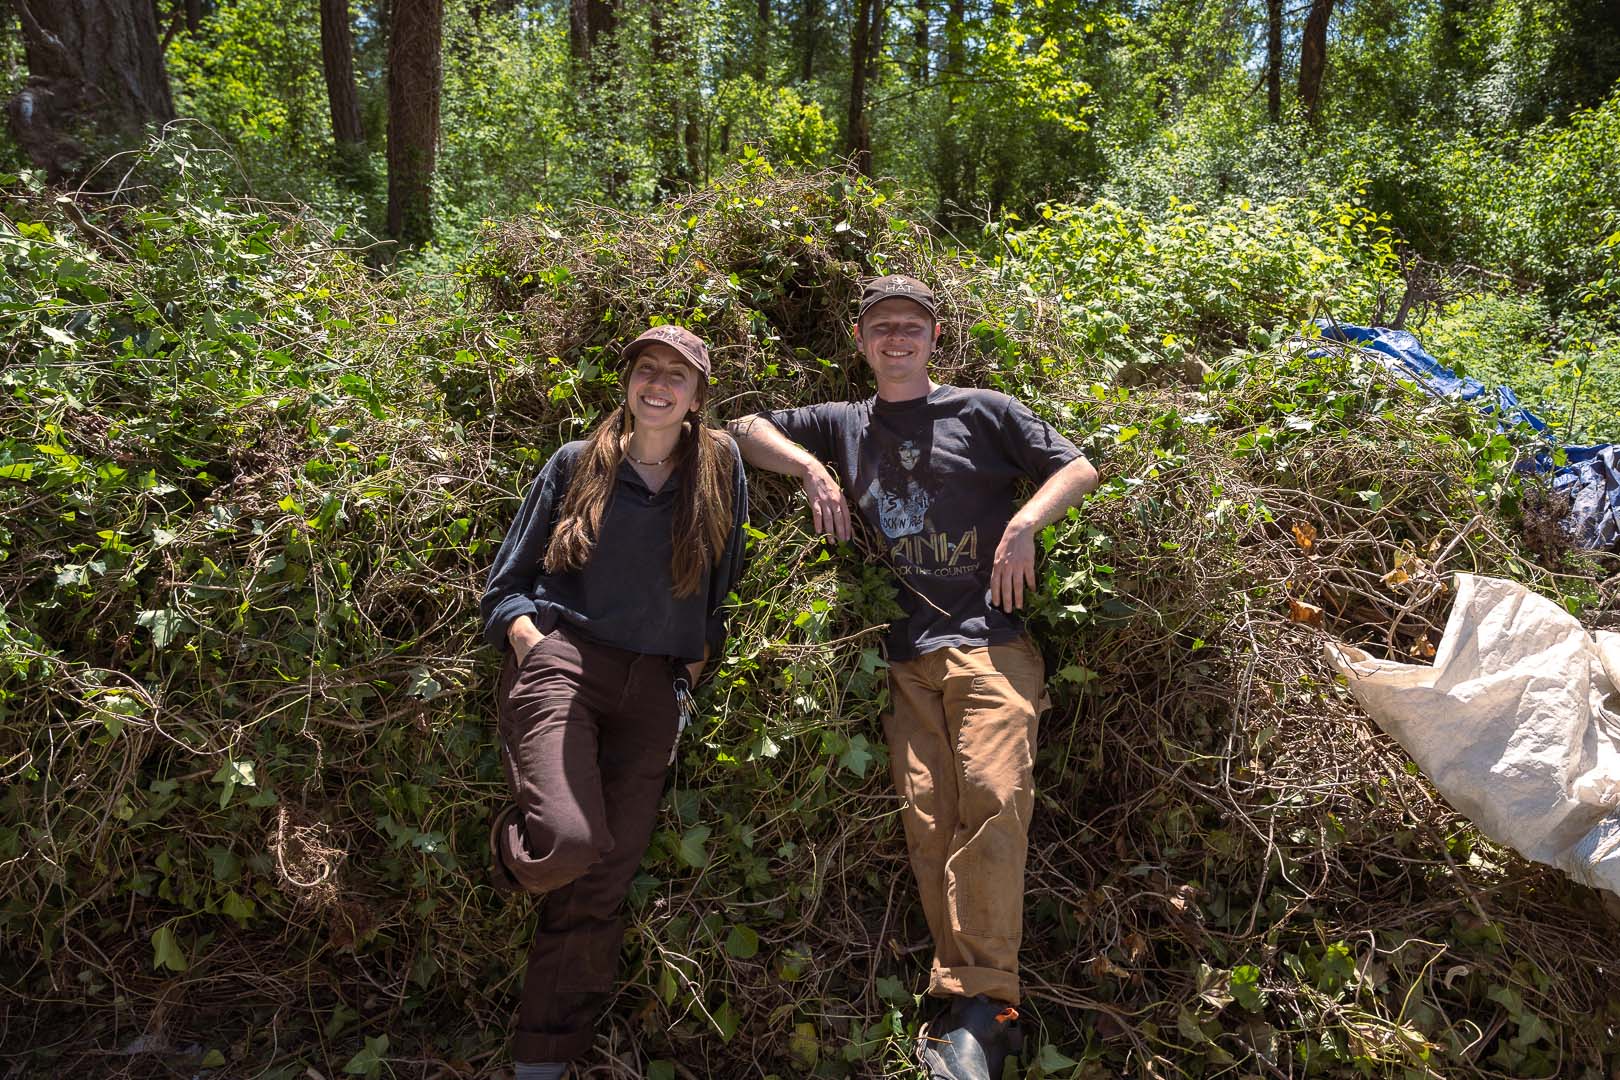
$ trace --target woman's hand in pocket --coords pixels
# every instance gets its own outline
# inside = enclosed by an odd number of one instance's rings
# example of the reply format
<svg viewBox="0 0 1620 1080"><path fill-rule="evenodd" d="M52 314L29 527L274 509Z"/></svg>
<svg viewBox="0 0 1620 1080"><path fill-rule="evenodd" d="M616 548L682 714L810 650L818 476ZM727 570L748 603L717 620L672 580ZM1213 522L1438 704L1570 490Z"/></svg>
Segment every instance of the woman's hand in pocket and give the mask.
<svg viewBox="0 0 1620 1080"><path fill-rule="evenodd" d="M542 640L544 636L538 629L532 618L526 614L513 620L508 630L508 639L513 650L515 662L520 665L525 661L530 650Z"/></svg>

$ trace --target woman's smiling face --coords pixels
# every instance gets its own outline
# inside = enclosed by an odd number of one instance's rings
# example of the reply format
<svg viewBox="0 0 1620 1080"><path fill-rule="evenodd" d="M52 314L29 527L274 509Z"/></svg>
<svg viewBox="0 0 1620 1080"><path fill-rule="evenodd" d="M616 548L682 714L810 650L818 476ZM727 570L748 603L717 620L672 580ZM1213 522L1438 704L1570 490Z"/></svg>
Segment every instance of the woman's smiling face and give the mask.
<svg viewBox="0 0 1620 1080"><path fill-rule="evenodd" d="M627 405L637 425L654 431L680 425L695 406L699 394L700 376L674 348L660 344L652 344L641 349L632 362L627 376Z"/></svg>

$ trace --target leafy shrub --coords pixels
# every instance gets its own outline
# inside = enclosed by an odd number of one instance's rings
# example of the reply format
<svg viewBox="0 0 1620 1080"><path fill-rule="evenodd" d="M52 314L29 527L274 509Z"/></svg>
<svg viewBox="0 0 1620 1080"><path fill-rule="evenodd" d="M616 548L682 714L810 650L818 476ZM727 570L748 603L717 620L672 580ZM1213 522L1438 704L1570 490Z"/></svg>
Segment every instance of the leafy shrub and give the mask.
<svg viewBox="0 0 1620 1080"><path fill-rule="evenodd" d="M1620 441L1620 336L1602 322L1577 312L1554 317L1540 293L1484 291L1463 296L1423 329L1428 349L1445 364L1491 385L1504 384L1513 388L1525 404L1550 423L1560 440L1574 444Z"/></svg>
<svg viewBox="0 0 1620 1080"><path fill-rule="evenodd" d="M846 335L858 275L907 268L939 284L947 321L943 373L1016 390L1107 465L1108 484L1047 533L1036 622L1050 656L1055 709L1044 721L1025 948L1037 1070L1049 1076L1113 1074L1149 1061L1194 1074L1298 1065L1319 1076L1467 1067L1484 1052L1506 1070L1600 1067L1616 943L1586 891L1493 847L1434 798L1327 674L1309 609L1337 633L1406 655L1436 634L1446 606L1390 583L1441 555L1593 601L1586 578L1548 575L1504 541L1514 447L1471 413L1417 398L1349 352L1216 347L1245 328L1292 318L1308 288L1368 298L1384 272L1371 216L1314 223L1315 246L1286 228L1298 209L1193 211L1146 227L1112 207L1054 211L1053 236L1022 235L1031 264L990 266L943 251L884 194L846 173L779 174L758 160L707 190L643 215L579 206L493 227L454 297L427 296L364 271L331 230L219 196L218 182L189 167L164 199L136 209L13 197L0 236L7 363L0 376L0 971L37 1022L73 1021L84 1041L5 1048L41 1070L70 1074L107 1049L177 1047L161 1065L265 1074L494 1072L531 912L482 886L488 816L505 795L489 732L494 658L478 645L475 597L493 548L540 461L617 397L613 350L656 316L696 325L715 346L718 398L736 411L862 392ZM903 1074L927 951L877 734L884 664L873 643L893 593L860 550L829 550L796 525L791 484L760 478L752 565L632 899L621 988L599 1046L639 1074ZM1197 388L1110 386L1079 314L1035 304L1032 284L1061 264L1065 285L1172 324L1208 349L1212 370ZM1211 297L1223 237L1254 254L1227 297ZM1183 277L1194 283L1161 303L1148 294ZM1136 339L1113 326L1101 352Z"/></svg>
<svg viewBox="0 0 1620 1080"><path fill-rule="evenodd" d="M1366 319L1397 278L1395 250L1385 220L1364 206L1348 201L1316 210L1292 201L1256 205L1247 200L1228 200L1207 208L1173 199L1163 215L1152 215L1105 200L1086 206L1046 205L1034 226L1006 232L1003 272L1019 281L1029 295L1056 306L1067 329L1112 372L1128 364L1154 366L1192 356L1219 356L1234 345L1267 346L1315 314L1333 313L1343 320Z"/></svg>

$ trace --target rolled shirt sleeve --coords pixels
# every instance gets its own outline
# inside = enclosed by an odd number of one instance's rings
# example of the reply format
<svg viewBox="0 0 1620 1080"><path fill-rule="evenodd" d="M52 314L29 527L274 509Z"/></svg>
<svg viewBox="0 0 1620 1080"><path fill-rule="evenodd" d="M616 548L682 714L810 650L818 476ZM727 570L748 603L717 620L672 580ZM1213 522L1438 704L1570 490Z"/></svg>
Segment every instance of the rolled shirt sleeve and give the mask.
<svg viewBox="0 0 1620 1080"><path fill-rule="evenodd" d="M532 593L542 567L556 510L566 489L572 462L560 449L548 461L530 488L496 555L480 605L484 626L484 638L493 647L503 650L509 648L507 634L512 621L524 615L535 616L539 609Z"/></svg>
<svg viewBox="0 0 1620 1080"><path fill-rule="evenodd" d="M831 460L838 442L839 433L834 412L846 407L841 403L823 403L802 407L770 411L759 414L793 441L823 462Z"/></svg>

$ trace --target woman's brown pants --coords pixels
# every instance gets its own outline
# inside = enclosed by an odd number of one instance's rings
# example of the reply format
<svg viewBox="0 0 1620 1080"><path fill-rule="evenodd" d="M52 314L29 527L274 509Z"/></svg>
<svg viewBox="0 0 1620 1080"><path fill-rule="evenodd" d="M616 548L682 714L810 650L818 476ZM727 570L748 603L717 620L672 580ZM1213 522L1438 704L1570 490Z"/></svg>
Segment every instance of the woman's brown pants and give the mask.
<svg viewBox="0 0 1620 1080"><path fill-rule="evenodd" d="M560 626L532 648L519 665L509 653L499 683L499 733L504 765L520 813L511 816L497 838L498 857L526 891L545 895L524 979L513 1042L514 1061L561 1063L585 1053L592 1043L595 1018L613 990L623 931L623 902L652 834L677 724L672 661L668 657L639 654L591 642L566 626Z"/></svg>

